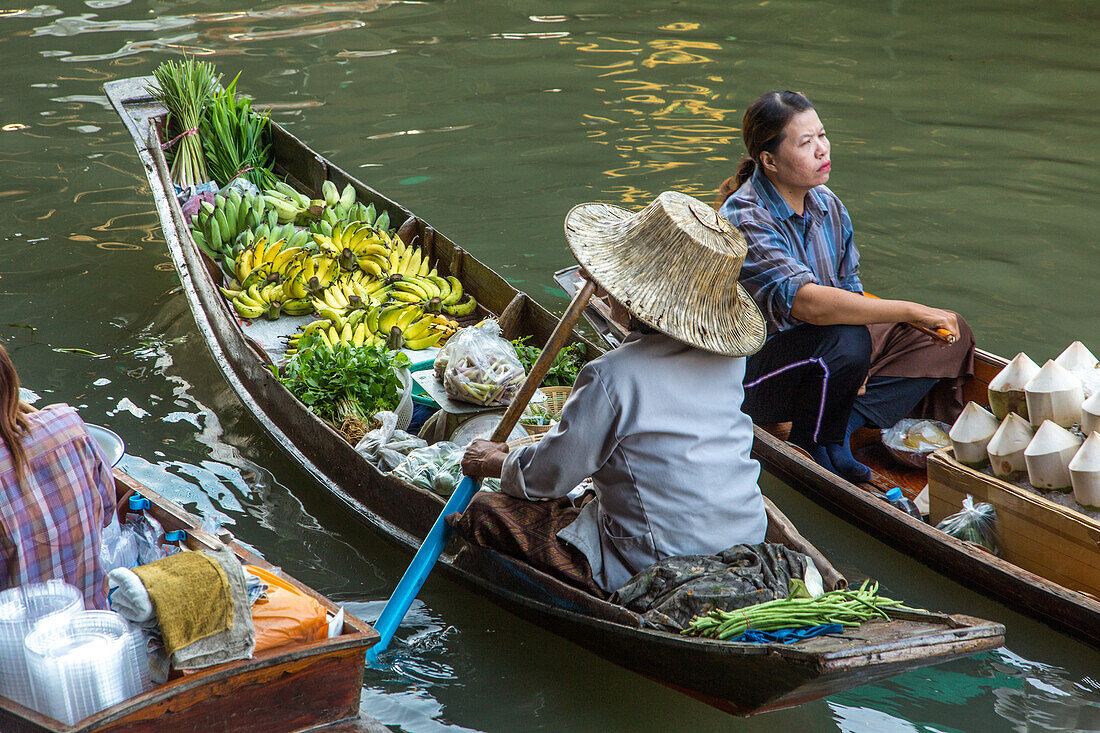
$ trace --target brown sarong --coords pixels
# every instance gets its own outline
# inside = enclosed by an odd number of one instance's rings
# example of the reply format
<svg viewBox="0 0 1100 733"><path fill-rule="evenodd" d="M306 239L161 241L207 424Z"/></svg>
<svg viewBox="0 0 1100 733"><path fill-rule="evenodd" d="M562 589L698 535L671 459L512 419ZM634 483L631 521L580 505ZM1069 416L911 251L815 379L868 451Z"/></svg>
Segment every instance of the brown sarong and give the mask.
<svg viewBox="0 0 1100 733"><path fill-rule="evenodd" d="M969 325L958 316L959 336L954 344L949 344L931 337L903 323L868 325L872 341L870 377L921 377L941 379L914 409L912 414L952 424L964 407L962 386L974 375L974 354L975 340Z"/></svg>
<svg viewBox="0 0 1100 733"><path fill-rule="evenodd" d="M496 492L481 491L476 494L469 506L454 525L456 532L467 541L476 545L493 549L521 560L557 579L604 599L608 595L595 583L587 558L577 549L557 537L557 533L573 522L581 511L566 498L544 501L531 501ZM591 499L591 494L581 504Z"/></svg>

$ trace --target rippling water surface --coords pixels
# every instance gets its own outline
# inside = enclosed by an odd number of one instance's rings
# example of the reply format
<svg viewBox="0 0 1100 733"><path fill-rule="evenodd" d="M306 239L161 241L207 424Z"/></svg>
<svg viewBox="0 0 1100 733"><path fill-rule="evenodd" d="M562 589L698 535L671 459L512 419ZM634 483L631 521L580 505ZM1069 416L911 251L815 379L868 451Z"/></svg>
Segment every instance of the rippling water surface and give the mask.
<svg viewBox="0 0 1100 733"><path fill-rule="evenodd" d="M1100 351L1095 191L1100 183L1097 137L1097 5L1083 0L931 3L770 0L763 2L344 2L248 4L236 1L76 0L0 11L0 226L0 333L28 386L47 401L65 401L127 438L126 470L194 511L218 517L267 557L372 620L409 559L347 520L278 450L237 403L200 340L170 264L135 151L100 89L107 80L148 74L157 63L187 52L202 54L272 110L276 119L332 160L416 211L547 306L564 306L549 276L570 261L560 232L564 212L583 199L640 207L663 189L676 188L710 199L741 153L738 126L746 104L769 87L802 89L815 101L833 142L833 186L853 213L869 290L960 310L971 322L983 347L1010 356L1021 349L1042 361L1076 338ZM850 577L876 576L894 598L1005 621L1009 645L999 651L910 673L790 710L739 720L609 664L438 577L428 584L383 669L366 671L362 706L396 731L561 730L1062 731L1100 729L1099 654L954 584L826 514L773 478L763 486Z"/></svg>

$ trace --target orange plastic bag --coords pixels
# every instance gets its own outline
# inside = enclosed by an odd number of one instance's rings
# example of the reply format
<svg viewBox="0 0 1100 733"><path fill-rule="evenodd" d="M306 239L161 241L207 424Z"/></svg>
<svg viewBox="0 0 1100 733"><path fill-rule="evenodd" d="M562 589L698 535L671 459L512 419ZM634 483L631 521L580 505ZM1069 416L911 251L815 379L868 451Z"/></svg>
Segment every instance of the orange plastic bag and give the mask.
<svg viewBox="0 0 1100 733"><path fill-rule="evenodd" d="M245 568L268 584L267 598L257 601L252 607L252 614L255 631L255 653L292 643L309 642L326 638L328 631L327 611L317 600L300 592L284 579L266 570L247 564Z"/></svg>

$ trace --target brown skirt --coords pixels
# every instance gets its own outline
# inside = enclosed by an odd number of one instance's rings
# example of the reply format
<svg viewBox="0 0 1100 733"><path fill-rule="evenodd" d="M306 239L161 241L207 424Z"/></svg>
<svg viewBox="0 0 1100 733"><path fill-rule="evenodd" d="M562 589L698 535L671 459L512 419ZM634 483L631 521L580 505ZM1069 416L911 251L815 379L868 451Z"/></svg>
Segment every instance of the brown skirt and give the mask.
<svg viewBox="0 0 1100 733"><path fill-rule="evenodd" d="M871 363L868 377L926 377L940 380L914 409L914 414L952 424L964 406L962 396L964 383L974 375L974 356L975 340L969 325L958 316L959 336L954 344L949 344L929 336L903 323L868 325L872 340Z"/></svg>
<svg viewBox="0 0 1100 733"><path fill-rule="evenodd" d="M496 492L480 491L474 498L467 509L454 525L456 532L467 541L476 545L493 549L524 561L536 568L562 581L591 593L602 599L608 596L594 581L588 560L580 551L557 537L557 533L573 522L580 512L580 508L574 507L568 498L544 501L531 501ZM590 494L582 505L592 498Z"/></svg>

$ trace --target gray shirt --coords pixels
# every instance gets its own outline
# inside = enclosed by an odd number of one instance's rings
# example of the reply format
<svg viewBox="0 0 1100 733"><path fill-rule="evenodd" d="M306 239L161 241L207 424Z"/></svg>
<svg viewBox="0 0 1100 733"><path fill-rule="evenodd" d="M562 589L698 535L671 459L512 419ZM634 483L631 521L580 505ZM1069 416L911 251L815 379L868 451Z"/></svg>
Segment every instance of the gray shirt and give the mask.
<svg viewBox="0 0 1100 733"><path fill-rule="evenodd" d="M519 498L544 499L561 497L590 475L597 496L558 537L579 549L588 558L594 579L605 590L612 593L635 574L664 557L716 553L735 544L763 542L767 518L757 482L760 466L750 455L753 438L752 422L741 410L746 359L727 357L696 349L662 334L630 334L620 346L583 367L558 423L537 444L510 451L502 468L501 489Z"/></svg>

